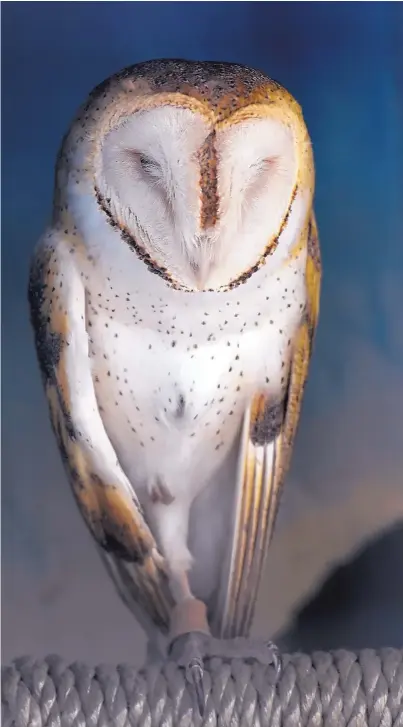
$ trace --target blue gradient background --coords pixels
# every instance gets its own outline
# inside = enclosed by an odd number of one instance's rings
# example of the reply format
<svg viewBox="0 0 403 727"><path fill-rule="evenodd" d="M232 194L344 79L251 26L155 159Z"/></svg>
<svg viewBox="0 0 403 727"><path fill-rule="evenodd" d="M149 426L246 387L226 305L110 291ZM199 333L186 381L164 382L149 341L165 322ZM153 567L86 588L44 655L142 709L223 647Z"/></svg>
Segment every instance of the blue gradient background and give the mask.
<svg viewBox="0 0 403 727"><path fill-rule="evenodd" d="M60 140L76 110L93 86L120 68L155 56L235 61L260 68L286 86L302 104L314 146L317 174L316 208L322 244L324 271L321 319L300 432L259 617L260 632L279 627L289 647L373 646L403 642L403 425L403 298L402 145L403 17L401 3L141 2L15 2L2 4L2 383L3 659L27 652L38 655L57 650L68 658L139 660L142 653L142 639L131 617L117 599L73 504L51 435L29 330L26 287L29 256L50 215L55 158ZM303 604L337 565L348 560L365 547L369 548L355 563L338 572L294 624L290 624L290 609ZM271 599L277 599L276 617L269 617Z"/></svg>

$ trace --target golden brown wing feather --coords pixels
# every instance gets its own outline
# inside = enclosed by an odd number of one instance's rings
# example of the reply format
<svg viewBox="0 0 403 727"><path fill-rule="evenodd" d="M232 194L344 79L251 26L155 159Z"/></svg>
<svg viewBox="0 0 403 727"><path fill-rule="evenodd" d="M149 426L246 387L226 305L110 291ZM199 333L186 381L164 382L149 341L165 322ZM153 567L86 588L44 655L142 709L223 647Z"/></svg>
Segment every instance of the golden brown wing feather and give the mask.
<svg viewBox="0 0 403 727"><path fill-rule="evenodd" d="M74 255L79 255L79 244L67 238L53 242L51 236L39 245L32 261L29 279L29 302L37 355L49 408L52 426L76 501L87 525L109 562L125 581L134 603L138 603L152 622L163 631L168 630L170 609L173 602L162 557L158 552L155 540L144 518L140 504L133 490L125 489L119 477L105 479L95 467L97 457L96 442L87 447L76 416L76 405L74 400L75 374L82 374L69 365L69 346L81 336L86 342L85 317L85 306L78 317L83 327L78 331L77 312L72 316L69 279L69 266L73 266ZM123 475L116 458L116 472Z"/></svg>
<svg viewBox="0 0 403 727"><path fill-rule="evenodd" d="M284 479L288 469L300 414L303 393L308 374L315 332L318 320L321 276L321 258L315 218L313 212L308 231L306 273L307 308L294 339L288 385L285 398L282 402L273 404L264 393L256 393L245 415L241 440L240 463L238 474L234 536L228 569L227 579L224 583L215 627L218 633L224 637L247 636L250 630L266 554L273 534Z"/></svg>

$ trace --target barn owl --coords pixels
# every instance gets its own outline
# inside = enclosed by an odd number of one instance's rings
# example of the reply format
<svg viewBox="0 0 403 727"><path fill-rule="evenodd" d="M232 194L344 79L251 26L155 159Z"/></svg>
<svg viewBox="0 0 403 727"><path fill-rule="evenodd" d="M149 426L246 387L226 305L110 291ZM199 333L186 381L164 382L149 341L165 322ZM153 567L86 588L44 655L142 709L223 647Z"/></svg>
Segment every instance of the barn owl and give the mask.
<svg viewBox="0 0 403 727"><path fill-rule="evenodd" d="M179 633L191 624L220 638L249 635L265 555L273 530L282 485L291 454L318 316L321 268L318 238L313 208L314 167L311 143L299 105L285 89L258 71L232 63L158 60L137 64L107 79L93 91L64 138L57 162L52 220L35 250L30 271L29 298L37 352L55 435L79 507L123 599L150 634L165 634Z"/></svg>

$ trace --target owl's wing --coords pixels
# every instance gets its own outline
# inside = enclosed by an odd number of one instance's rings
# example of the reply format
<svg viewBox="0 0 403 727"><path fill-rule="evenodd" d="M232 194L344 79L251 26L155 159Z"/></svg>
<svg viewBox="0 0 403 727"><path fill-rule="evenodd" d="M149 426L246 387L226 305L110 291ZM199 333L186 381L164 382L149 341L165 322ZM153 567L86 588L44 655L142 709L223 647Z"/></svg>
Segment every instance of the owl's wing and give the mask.
<svg viewBox="0 0 403 727"><path fill-rule="evenodd" d="M222 637L248 636L251 626L265 558L273 532L284 478L288 468L300 413L303 393L309 367L314 337L318 319L321 275L320 251L314 214L312 212L307 241L308 253L305 273L307 297L307 311L295 337L287 390L285 398L280 404L273 405L264 394L256 393L245 414L241 439L237 487L234 533L227 574L222 584L215 631Z"/></svg>
<svg viewBox="0 0 403 727"><path fill-rule="evenodd" d="M143 623L145 612L153 623L163 631L168 629L172 601L163 560L157 549L155 540L143 516L140 504L132 487L118 461L117 456L105 430L99 411L91 372L86 325L86 292L77 263L82 252L78 239L52 231L40 241L33 257L29 281L29 303L37 353L50 412L51 421L76 500L86 523L95 538L125 600Z"/></svg>

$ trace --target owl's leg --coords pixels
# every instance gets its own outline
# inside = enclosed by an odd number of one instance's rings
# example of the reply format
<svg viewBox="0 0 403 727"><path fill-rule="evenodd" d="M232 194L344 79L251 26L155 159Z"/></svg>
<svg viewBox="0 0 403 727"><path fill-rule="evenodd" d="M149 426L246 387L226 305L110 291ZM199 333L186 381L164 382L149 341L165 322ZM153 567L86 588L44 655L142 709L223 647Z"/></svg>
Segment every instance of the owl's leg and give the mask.
<svg viewBox="0 0 403 727"><path fill-rule="evenodd" d="M190 502L176 499L165 499L152 502L150 515L154 523L157 536L169 569L171 591L176 603L171 620L171 630L170 641L177 654L182 654L186 668L186 676L194 686L199 714L203 715L206 699L203 683L203 641L210 633L207 618L207 610L205 604L194 597L189 584L189 572L192 566L193 559L187 545L189 524Z"/></svg>
<svg viewBox="0 0 403 727"><path fill-rule="evenodd" d="M190 507L189 503L175 499L158 498L153 500L148 512L155 526L156 534L169 569L172 593L177 604L193 597L189 584L188 573L192 567L193 559L187 545Z"/></svg>

